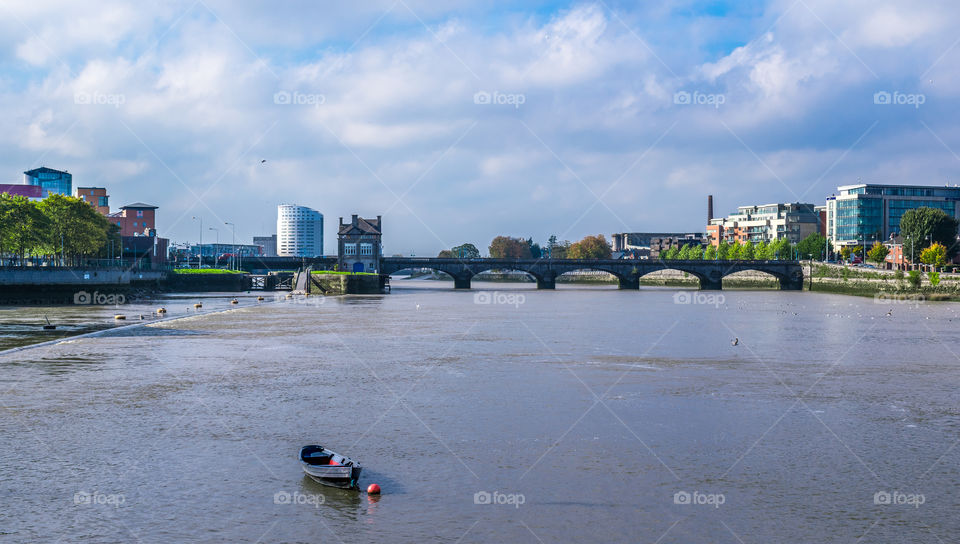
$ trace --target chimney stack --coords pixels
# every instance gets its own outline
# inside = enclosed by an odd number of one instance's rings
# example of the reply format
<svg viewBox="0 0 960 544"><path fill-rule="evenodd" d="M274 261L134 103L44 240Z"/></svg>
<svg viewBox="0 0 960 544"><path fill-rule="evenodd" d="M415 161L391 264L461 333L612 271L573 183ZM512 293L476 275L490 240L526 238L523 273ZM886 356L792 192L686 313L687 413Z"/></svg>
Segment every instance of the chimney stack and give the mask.
<svg viewBox="0 0 960 544"><path fill-rule="evenodd" d="M714 218L713 203L713 197L712 195L708 195L708 224Z"/></svg>
<svg viewBox="0 0 960 544"><path fill-rule="evenodd" d="M353 214L352 217L352 224L353 226L357 226L358 224L358 216L357 214Z"/></svg>

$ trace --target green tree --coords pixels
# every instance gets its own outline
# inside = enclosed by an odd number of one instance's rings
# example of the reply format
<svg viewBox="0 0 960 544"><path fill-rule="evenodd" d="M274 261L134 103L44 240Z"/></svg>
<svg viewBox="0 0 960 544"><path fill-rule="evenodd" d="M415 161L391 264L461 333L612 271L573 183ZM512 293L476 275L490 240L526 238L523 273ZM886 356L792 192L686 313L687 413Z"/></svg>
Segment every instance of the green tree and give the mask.
<svg viewBox="0 0 960 544"><path fill-rule="evenodd" d="M763 260L767 260L772 259L772 257L768 243L764 239L755 246L754 253L756 259Z"/></svg>
<svg viewBox="0 0 960 544"><path fill-rule="evenodd" d="M740 259L742 244L737 240L735 240L729 249L727 255L727 260L735 260Z"/></svg>
<svg viewBox="0 0 960 544"><path fill-rule="evenodd" d="M565 259L568 250L572 244L568 241L559 241L556 235L551 235L548 241L546 249L547 253L551 258L558 259Z"/></svg>
<svg viewBox="0 0 960 544"><path fill-rule="evenodd" d="M683 244L683 245L678 252L677 259L682 260L689 260L690 252L690 244Z"/></svg>
<svg viewBox="0 0 960 544"><path fill-rule="evenodd" d="M908 272L908 280L911 285L914 289L918 289L920 287L922 279L920 272L916 270L912 270Z"/></svg>
<svg viewBox="0 0 960 544"><path fill-rule="evenodd" d="M869 260L874 262L880 265L884 262L890 250L883 244L879 242L875 242L871 249L869 250L868 255Z"/></svg>
<svg viewBox="0 0 960 544"><path fill-rule="evenodd" d="M793 250L794 248L786 238L782 238L772 242L770 245L770 250L774 259L781 260L791 260L793 257Z"/></svg>
<svg viewBox="0 0 960 544"><path fill-rule="evenodd" d="M59 254L62 261L69 257L75 265L79 257L98 255L106 244L111 228L111 223L91 206L82 199L53 194L37 204L37 208L45 216L48 227L42 250L46 254Z"/></svg>
<svg viewBox="0 0 960 544"><path fill-rule="evenodd" d="M845 262L849 262L850 258L851 258L852 252L851 247L846 245L841 248L840 252L842 257Z"/></svg>
<svg viewBox="0 0 960 544"><path fill-rule="evenodd" d="M567 251L567 258L574 259L611 259L612 250L604 235L600 234L595 236L587 236L578 242L571 245Z"/></svg>
<svg viewBox="0 0 960 544"><path fill-rule="evenodd" d="M526 241L530 251L532 258L537 259L542 258L542 250L541 246L537 243L533 241L532 237L529 237Z"/></svg>
<svg viewBox="0 0 960 544"><path fill-rule="evenodd" d="M691 260L702 260L704 257L704 247L701 245L692 246L687 257Z"/></svg>
<svg viewBox="0 0 960 544"><path fill-rule="evenodd" d="M506 259L527 259L531 258L529 247L524 239L505 236L498 236L494 238L489 247L489 254L491 258Z"/></svg>
<svg viewBox="0 0 960 544"><path fill-rule="evenodd" d="M900 233L903 240L903 246L904 256L909 259L913 256L920 256L922 252L931 242L943 245L946 249L946 255L949 260L957 254L957 246L958 220L954 218L942 210L928 207L921 207L906 211L902 216L900 222Z"/></svg>
<svg viewBox="0 0 960 544"><path fill-rule="evenodd" d="M940 274L941 273L932 271L928 273L928 278L931 285L935 287L939 284L940 280Z"/></svg>
<svg viewBox="0 0 960 544"><path fill-rule="evenodd" d="M664 251L660 251L660 260L675 260L679 252L678 248L672 247Z"/></svg>
<svg viewBox="0 0 960 544"><path fill-rule="evenodd" d="M922 251L920 258L921 263L937 266L944 266L947 261L947 248L942 244L938 243L934 243Z"/></svg>
<svg viewBox="0 0 960 544"><path fill-rule="evenodd" d="M450 250L444 249L439 252L438 257L439 258L445 258L449 259L456 258L456 256L452 250Z"/></svg>
<svg viewBox="0 0 960 544"><path fill-rule="evenodd" d="M711 244L707 246L703 253L703 260L711 260L709 261L717 260L717 247Z"/></svg>
<svg viewBox="0 0 960 544"><path fill-rule="evenodd" d="M730 245L727 241L723 241L719 243L717 248L716 257L717 260L726 260L730 252Z"/></svg>
<svg viewBox="0 0 960 544"><path fill-rule="evenodd" d="M745 260L755 260L755 245L751 242L747 242L740 248L740 259Z"/></svg>
<svg viewBox="0 0 960 544"><path fill-rule="evenodd" d="M465 243L458 246L453 247L451 251L454 257L464 259L473 259L480 258L480 252L472 243Z"/></svg>
<svg viewBox="0 0 960 544"><path fill-rule="evenodd" d="M812 233L796 244L796 248L802 258L811 258L815 260L823 260L827 239L818 233Z"/></svg>
<svg viewBox="0 0 960 544"><path fill-rule="evenodd" d="M46 241L49 230L48 219L40 210L36 204L25 197L19 196L8 197L4 195L8 200L4 206L4 216L2 232L3 242L3 247L8 248L19 257L21 262L25 261L26 255L38 255Z"/></svg>

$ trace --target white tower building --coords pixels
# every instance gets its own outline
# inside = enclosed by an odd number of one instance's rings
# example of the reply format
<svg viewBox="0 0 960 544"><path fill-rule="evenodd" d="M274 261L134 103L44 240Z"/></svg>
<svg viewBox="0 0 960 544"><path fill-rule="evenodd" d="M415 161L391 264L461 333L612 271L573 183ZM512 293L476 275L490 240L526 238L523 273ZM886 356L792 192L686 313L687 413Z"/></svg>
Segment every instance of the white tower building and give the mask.
<svg viewBox="0 0 960 544"><path fill-rule="evenodd" d="M317 211L307 207L296 205L283 204L278 206L277 233L277 256L314 257L323 255L323 215Z"/></svg>

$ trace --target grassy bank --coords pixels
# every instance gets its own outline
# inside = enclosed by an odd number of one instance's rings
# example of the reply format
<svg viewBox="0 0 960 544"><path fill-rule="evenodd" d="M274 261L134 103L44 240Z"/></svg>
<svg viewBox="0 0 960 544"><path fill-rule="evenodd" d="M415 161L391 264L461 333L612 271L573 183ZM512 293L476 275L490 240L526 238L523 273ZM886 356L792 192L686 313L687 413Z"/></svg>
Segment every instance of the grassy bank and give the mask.
<svg viewBox="0 0 960 544"><path fill-rule="evenodd" d="M179 274L243 274L243 271L238 271L223 269L211 269L207 268L201 269L174 269L172 273Z"/></svg>
<svg viewBox="0 0 960 544"><path fill-rule="evenodd" d="M310 273L317 275L362 275L375 276L378 275L374 273L362 272L334 271L333 271L313 271Z"/></svg>

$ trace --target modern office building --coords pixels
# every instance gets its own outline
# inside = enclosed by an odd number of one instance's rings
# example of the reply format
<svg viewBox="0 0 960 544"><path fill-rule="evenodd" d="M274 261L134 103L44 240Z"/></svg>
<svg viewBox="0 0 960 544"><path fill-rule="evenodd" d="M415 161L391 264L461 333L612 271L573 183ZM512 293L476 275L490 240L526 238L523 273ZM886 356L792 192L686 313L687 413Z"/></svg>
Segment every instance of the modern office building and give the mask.
<svg viewBox="0 0 960 544"><path fill-rule="evenodd" d="M45 167L42 167L24 172L24 184L29 185L38 186L42 188L44 198L50 194L59 194L70 197L73 193L72 188L72 174L65 171L61 171Z"/></svg>
<svg viewBox="0 0 960 544"><path fill-rule="evenodd" d="M323 255L323 215L317 211L304 206L283 204L278 206L277 233L277 256L314 257Z"/></svg>
<svg viewBox="0 0 960 544"><path fill-rule="evenodd" d="M870 244L876 241L884 241L900 233L900 218L906 211L920 207L937 208L956 218L960 218L960 187L901 185L858 184L838 187L838 194L828 197L826 203L827 237L836 246Z"/></svg>
<svg viewBox="0 0 960 544"><path fill-rule="evenodd" d="M253 244L261 247L262 248L261 252L263 257L273 257L278 256L277 251L277 235L276 234L269 236L253 236Z"/></svg>
<svg viewBox="0 0 960 544"><path fill-rule="evenodd" d="M109 197L106 188L94 187L77 187L74 193L74 196L83 200L91 205L100 213L105 216L110 214L109 205Z"/></svg>
<svg viewBox="0 0 960 544"><path fill-rule="evenodd" d="M740 206L737 211L725 218L710 219L706 229L710 245L718 246L721 241L731 242L768 242L785 238L792 243L797 243L811 234L821 231L820 213L813 204L803 203L776 203L772 204Z"/></svg>

